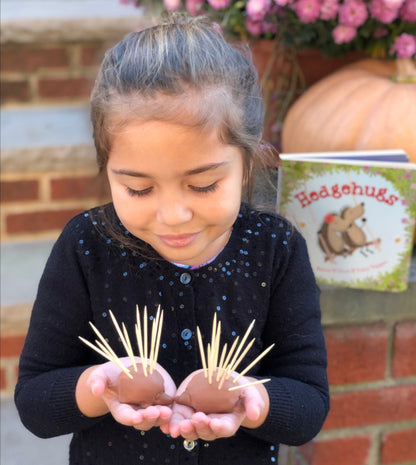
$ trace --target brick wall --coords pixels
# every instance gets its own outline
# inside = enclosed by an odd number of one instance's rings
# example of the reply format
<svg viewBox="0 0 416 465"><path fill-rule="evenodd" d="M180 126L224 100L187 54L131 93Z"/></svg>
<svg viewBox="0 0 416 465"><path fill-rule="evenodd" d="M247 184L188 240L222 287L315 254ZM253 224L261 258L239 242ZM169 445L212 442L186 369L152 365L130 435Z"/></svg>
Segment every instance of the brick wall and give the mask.
<svg viewBox="0 0 416 465"><path fill-rule="evenodd" d="M331 387L331 411L322 431L315 440L300 448L284 449L281 465L416 465L416 283L412 282L407 293L394 295L352 290L322 289L323 322L328 349L329 366L328 370ZM111 40L93 37L49 41L37 37L30 42L8 41L2 44L1 57L1 85L3 105L14 108L41 105L58 105L68 103L87 103L92 81L96 72L96 67ZM86 168L37 169L36 164L24 170L8 169L1 174L1 232L3 241L27 241L39 238L55 238L66 222L73 216L107 198L104 183L97 178L95 165L88 163ZM24 340L30 313L30 303L8 309L8 315L19 316L18 322L10 327L2 325L1 344L1 392L3 396L11 395L16 381L18 360ZM316 76L317 69L310 65L311 76Z"/></svg>
<svg viewBox="0 0 416 465"><path fill-rule="evenodd" d="M89 42L85 43L74 43L52 44L47 43L31 44L8 44L2 45L1 56L1 98L3 103L17 103L21 104L69 102L88 100L92 83L96 73L96 67L102 57L105 44L101 42Z"/></svg>
<svg viewBox="0 0 416 465"><path fill-rule="evenodd" d="M107 199L106 186L92 169L87 171L59 172L6 173L2 175L1 189L1 223L3 240L33 239L51 237L56 237L66 223L75 215L93 206L103 202Z"/></svg>

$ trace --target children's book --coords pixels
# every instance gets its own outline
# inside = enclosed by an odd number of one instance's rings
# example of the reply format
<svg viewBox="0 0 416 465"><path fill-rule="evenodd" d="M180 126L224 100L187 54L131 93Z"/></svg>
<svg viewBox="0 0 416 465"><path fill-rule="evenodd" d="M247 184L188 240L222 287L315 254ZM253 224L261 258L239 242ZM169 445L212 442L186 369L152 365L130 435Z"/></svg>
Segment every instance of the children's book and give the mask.
<svg viewBox="0 0 416 465"><path fill-rule="evenodd" d="M409 163L406 153L400 150L375 150L368 151L281 154L278 181L278 196L279 212L290 220L306 240L311 261L318 284L396 292L406 290L412 251L416 212L416 164Z"/></svg>

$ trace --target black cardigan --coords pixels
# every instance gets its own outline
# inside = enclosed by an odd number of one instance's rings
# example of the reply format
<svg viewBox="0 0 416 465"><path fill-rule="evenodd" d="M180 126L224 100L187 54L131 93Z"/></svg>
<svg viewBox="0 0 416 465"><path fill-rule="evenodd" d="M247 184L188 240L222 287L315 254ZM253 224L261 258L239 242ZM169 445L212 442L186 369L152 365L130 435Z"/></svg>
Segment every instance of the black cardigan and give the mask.
<svg viewBox="0 0 416 465"><path fill-rule="evenodd" d="M307 442L319 432L329 408L325 345L320 320L319 294L309 262L305 242L291 224L278 215L253 211L243 204L228 244L213 262L195 270L185 270L161 259L147 258L110 237L102 227L101 210L97 209L77 216L69 222L54 246L41 279L21 360L15 398L22 421L35 435L45 438L74 432L70 448L70 465L191 464L214 464L245 465L277 463L278 443L297 445ZM270 412L264 424L257 429L242 428L231 438L209 442L198 440L190 452L184 448L183 438L173 439L155 428L145 433L116 423L110 414L96 418L87 418L80 413L75 402L75 388L79 375L90 365L106 361L78 340L78 335L90 340L95 338L87 322L92 321L120 356L126 356L107 312L111 309L119 322L125 322L133 341L136 304L154 314L159 304L164 310L164 324L158 361L171 375L177 385L192 371L201 368L196 333L197 325L206 339L210 338L214 311L222 324L221 342L230 345L237 335L242 336L254 318L256 322L250 336L257 339L237 370L241 371L266 347L275 342L273 350L246 375L273 378L265 385L270 397ZM115 218L113 226L140 245ZM111 203L106 209L113 212Z"/></svg>

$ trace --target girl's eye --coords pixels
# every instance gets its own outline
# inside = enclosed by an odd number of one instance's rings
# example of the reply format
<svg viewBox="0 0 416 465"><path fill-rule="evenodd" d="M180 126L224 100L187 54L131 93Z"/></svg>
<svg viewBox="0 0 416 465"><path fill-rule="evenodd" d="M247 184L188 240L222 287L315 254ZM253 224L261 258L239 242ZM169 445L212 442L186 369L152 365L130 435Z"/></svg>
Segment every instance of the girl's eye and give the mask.
<svg viewBox="0 0 416 465"><path fill-rule="evenodd" d="M205 193L212 192L216 190L218 186L218 182L217 181L207 186L201 187L193 186L189 186L191 189L197 192L201 193Z"/></svg>
<svg viewBox="0 0 416 465"><path fill-rule="evenodd" d="M130 196L135 197L140 197L148 195L152 191L152 187L147 188L142 190L135 190L129 187L126 187L127 192Z"/></svg>

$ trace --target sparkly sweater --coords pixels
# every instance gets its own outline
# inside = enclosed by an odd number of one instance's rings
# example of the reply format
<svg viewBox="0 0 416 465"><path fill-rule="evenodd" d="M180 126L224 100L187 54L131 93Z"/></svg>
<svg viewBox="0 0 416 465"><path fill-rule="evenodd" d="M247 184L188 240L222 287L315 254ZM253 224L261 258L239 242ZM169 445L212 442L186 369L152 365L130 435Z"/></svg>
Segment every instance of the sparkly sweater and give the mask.
<svg viewBox="0 0 416 465"><path fill-rule="evenodd" d="M15 399L24 426L43 439L73 432L68 462L72 465L160 464L183 465L257 465L277 463L279 444L298 445L309 441L319 432L329 408L325 345L320 320L319 294L310 265L304 240L288 222L278 215L251 211L243 204L227 245L214 261L196 270L185 270L164 260L144 257L148 255L123 246L99 228L101 210L96 209L78 216L69 222L54 246L41 279L21 360ZM250 335L256 340L239 367L240 372L269 345L276 343L271 352L248 372L247 376L272 378L265 386L270 398L270 411L264 424L256 429L240 428L233 437L209 442L199 440L185 445L183 438L174 439L155 428L145 432L118 424L109 414L96 418L87 418L78 410L75 399L75 387L80 374L89 366L106 361L78 340L78 335L93 341L95 337L87 322L93 322L119 356L126 356L108 313L111 308L119 322L124 321L133 341L136 304L154 314L159 304L164 310L164 322L158 361L170 374L178 386L187 375L201 367L196 332L197 325L207 341L210 337L214 311L221 322L221 342L230 346L237 335L243 335L253 319L257 320ZM127 233L116 218L113 226L140 244L144 244Z"/></svg>

